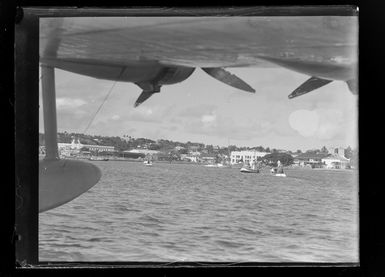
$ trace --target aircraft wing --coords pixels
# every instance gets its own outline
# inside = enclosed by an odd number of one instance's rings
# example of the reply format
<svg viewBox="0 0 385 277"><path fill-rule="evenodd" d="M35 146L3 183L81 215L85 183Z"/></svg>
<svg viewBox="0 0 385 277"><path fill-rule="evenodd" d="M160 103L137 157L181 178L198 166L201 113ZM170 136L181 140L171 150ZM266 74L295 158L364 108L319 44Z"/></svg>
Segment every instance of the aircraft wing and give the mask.
<svg viewBox="0 0 385 277"><path fill-rule="evenodd" d="M356 16L273 16L268 17L256 16L236 16L232 17L84 17L42 18L40 22L40 62L62 69L98 78L131 82L141 87L150 86L154 90L142 90L148 92L159 92L154 88L182 81L192 74L188 69L201 68L207 73L215 71L211 76L224 83L250 92L254 91L238 77L227 72L224 68L241 67L264 67L281 66L320 79L355 82L357 66L358 20ZM313 82L308 81L306 91L311 91ZM315 88L322 82L318 82Z"/></svg>

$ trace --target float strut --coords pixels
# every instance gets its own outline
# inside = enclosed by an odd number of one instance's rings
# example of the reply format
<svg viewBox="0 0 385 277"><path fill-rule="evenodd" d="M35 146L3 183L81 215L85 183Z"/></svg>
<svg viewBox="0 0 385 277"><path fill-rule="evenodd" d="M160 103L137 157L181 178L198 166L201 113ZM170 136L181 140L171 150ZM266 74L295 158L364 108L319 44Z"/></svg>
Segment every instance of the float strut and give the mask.
<svg viewBox="0 0 385 277"><path fill-rule="evenodd" d="M56 106L55 79L55 75L54 68L47 65L43 64L41 65L42 79L42 95L43 105L44 125L45 141L45 145L46 153L45 160L59 160L58 148L57 139L57 129Z"/></svg>

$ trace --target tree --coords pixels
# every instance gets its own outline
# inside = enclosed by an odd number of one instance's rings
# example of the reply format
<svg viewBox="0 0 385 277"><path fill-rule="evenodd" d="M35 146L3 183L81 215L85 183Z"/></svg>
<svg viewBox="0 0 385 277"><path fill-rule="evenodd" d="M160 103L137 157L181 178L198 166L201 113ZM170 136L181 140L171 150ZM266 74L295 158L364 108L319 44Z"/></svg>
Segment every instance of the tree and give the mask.
<svg viewBox="0 0 385 277"><path fill-rule="evenodd" d="M355 168L358 168L358 151L359 150L355 149L351 151L350 163L350 167L351 166Z"/></svg>
<svg viewBox="0 0 385 277"><path fill-rule="evenodd" d="M181 154L188 154L188 150L186 148L182 148L178 150L178 153Z"/></svg>
<svg viewBox="0 0 385 277"><path fill-rule="evenodd" d="M263 152L266 150L261 146L259 146L254 149L257 149L255 150L259 152Z"/></svg>
<svg viewBox="0 0 385 277"><path fill-rule="evenodd" d="M206 149L208 152L209 153L213 153L213 146L211 145L206 145Z"/></svg>
<svg viewBox="0 0 385 277"><path fill-rule="evenodd" d="M263 159L267 161L270 164L277 165L278 159L282 164L283 166L287 166L293 163L293 158L290 154L284 153L275 152L275 153L268 154L263 157Z"/></svg>
<svg viewBox="0 0 385 277"><path fill-rule="evenodd" d="M150 150L159 150L161 147L159 144L153 143L149 145L148 148Z"/></svg>
<svg viewBox="0 0 385 277"><path fill-rule="evenodd" d="M228 152L231 153L232 151L236 151L237 147L234 145L229 145L228 148Z"/></svg>
<svg viewBox="0 0 385 277"><path fill-rule="evenodd" d="M302 152L299 148L296 152L297 154L301 154Z"/></svg>
<svg viewBox="0 0 385 277"><path fill-rule="evenodd" d="M321 153L328 153L328 151L326 147L324 145L321 149Z"/></svg>
<svg viewBox="0 0 385 277"><path fill-rule="evenodd" d="M345 157L349 159L353 156L353 151L349 145L345 150L344 153Z"/></svg>

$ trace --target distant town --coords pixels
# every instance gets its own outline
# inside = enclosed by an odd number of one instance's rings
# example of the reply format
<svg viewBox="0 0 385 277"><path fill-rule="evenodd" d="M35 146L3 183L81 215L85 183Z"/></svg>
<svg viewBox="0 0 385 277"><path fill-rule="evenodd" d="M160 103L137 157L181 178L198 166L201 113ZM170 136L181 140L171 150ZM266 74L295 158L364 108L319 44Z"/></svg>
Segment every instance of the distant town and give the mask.
<svg viewBox="0 0 385 277"><path fill-rule="evenodd" d="M284 166L293 166L313 168L348 169L357 168L358 162L358 151L349 147L345 148L336 146L330 147L325 146L320 149L310 149L303 152L301 150L293 151L260 146L250 147L240 147L233 145L222 147L195 142L177 142L169 140L160 139L155 141L147 138L137 138L127 135L113 137L62 132L64 133L58 133L58 144L59 156L62 158L73 158L90 159L94 157L105 160L136 160L141 161L147 158L156 161L178 162L212 164L234 165L239 164L248 163L253 160L258 161L266 165L271 165L275 166L278 160L282 162ZM45 155L45 147L44 134L39 133L39 155Z"/></svg>

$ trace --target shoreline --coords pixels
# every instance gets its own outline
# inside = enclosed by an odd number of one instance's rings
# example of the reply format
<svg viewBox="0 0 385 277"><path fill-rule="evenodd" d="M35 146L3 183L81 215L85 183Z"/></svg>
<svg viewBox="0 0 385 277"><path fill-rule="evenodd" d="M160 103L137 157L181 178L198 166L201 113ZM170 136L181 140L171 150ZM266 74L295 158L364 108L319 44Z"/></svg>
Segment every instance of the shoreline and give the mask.
<svg viewBox="0 0 385 277"><path fill-rule="evenodd" d="M109 160L107 161L99 160L89 160L89 157L62 157L59 159L67 159L84 160L92 162L107 162L111 161L124 162L133 162L142 163L145 161L144 160L124 158L111 158L105 157ZM332 171L336 172L343 171L343 172L348 171L354 172L359 170L355 168L347 169L338 168L340 169L326 168L318 168L296 167L292 167L288 166L290 167L284 167L284 170L290 171L293 170L307 170L328 171ZM154 160L153 164L161 163L174 164L185 164L197 166L206 166L211 164L205 163L199 163L184 161L175 161L175 160L171 162L169 161L160 161ZM213 168L229 168L238 169L242 168L238 165L229 165L231 166L226 165L222 167L218 167L214 164ZM40 160L44 159L44 155L39 155L39 160Z"/></svg>

